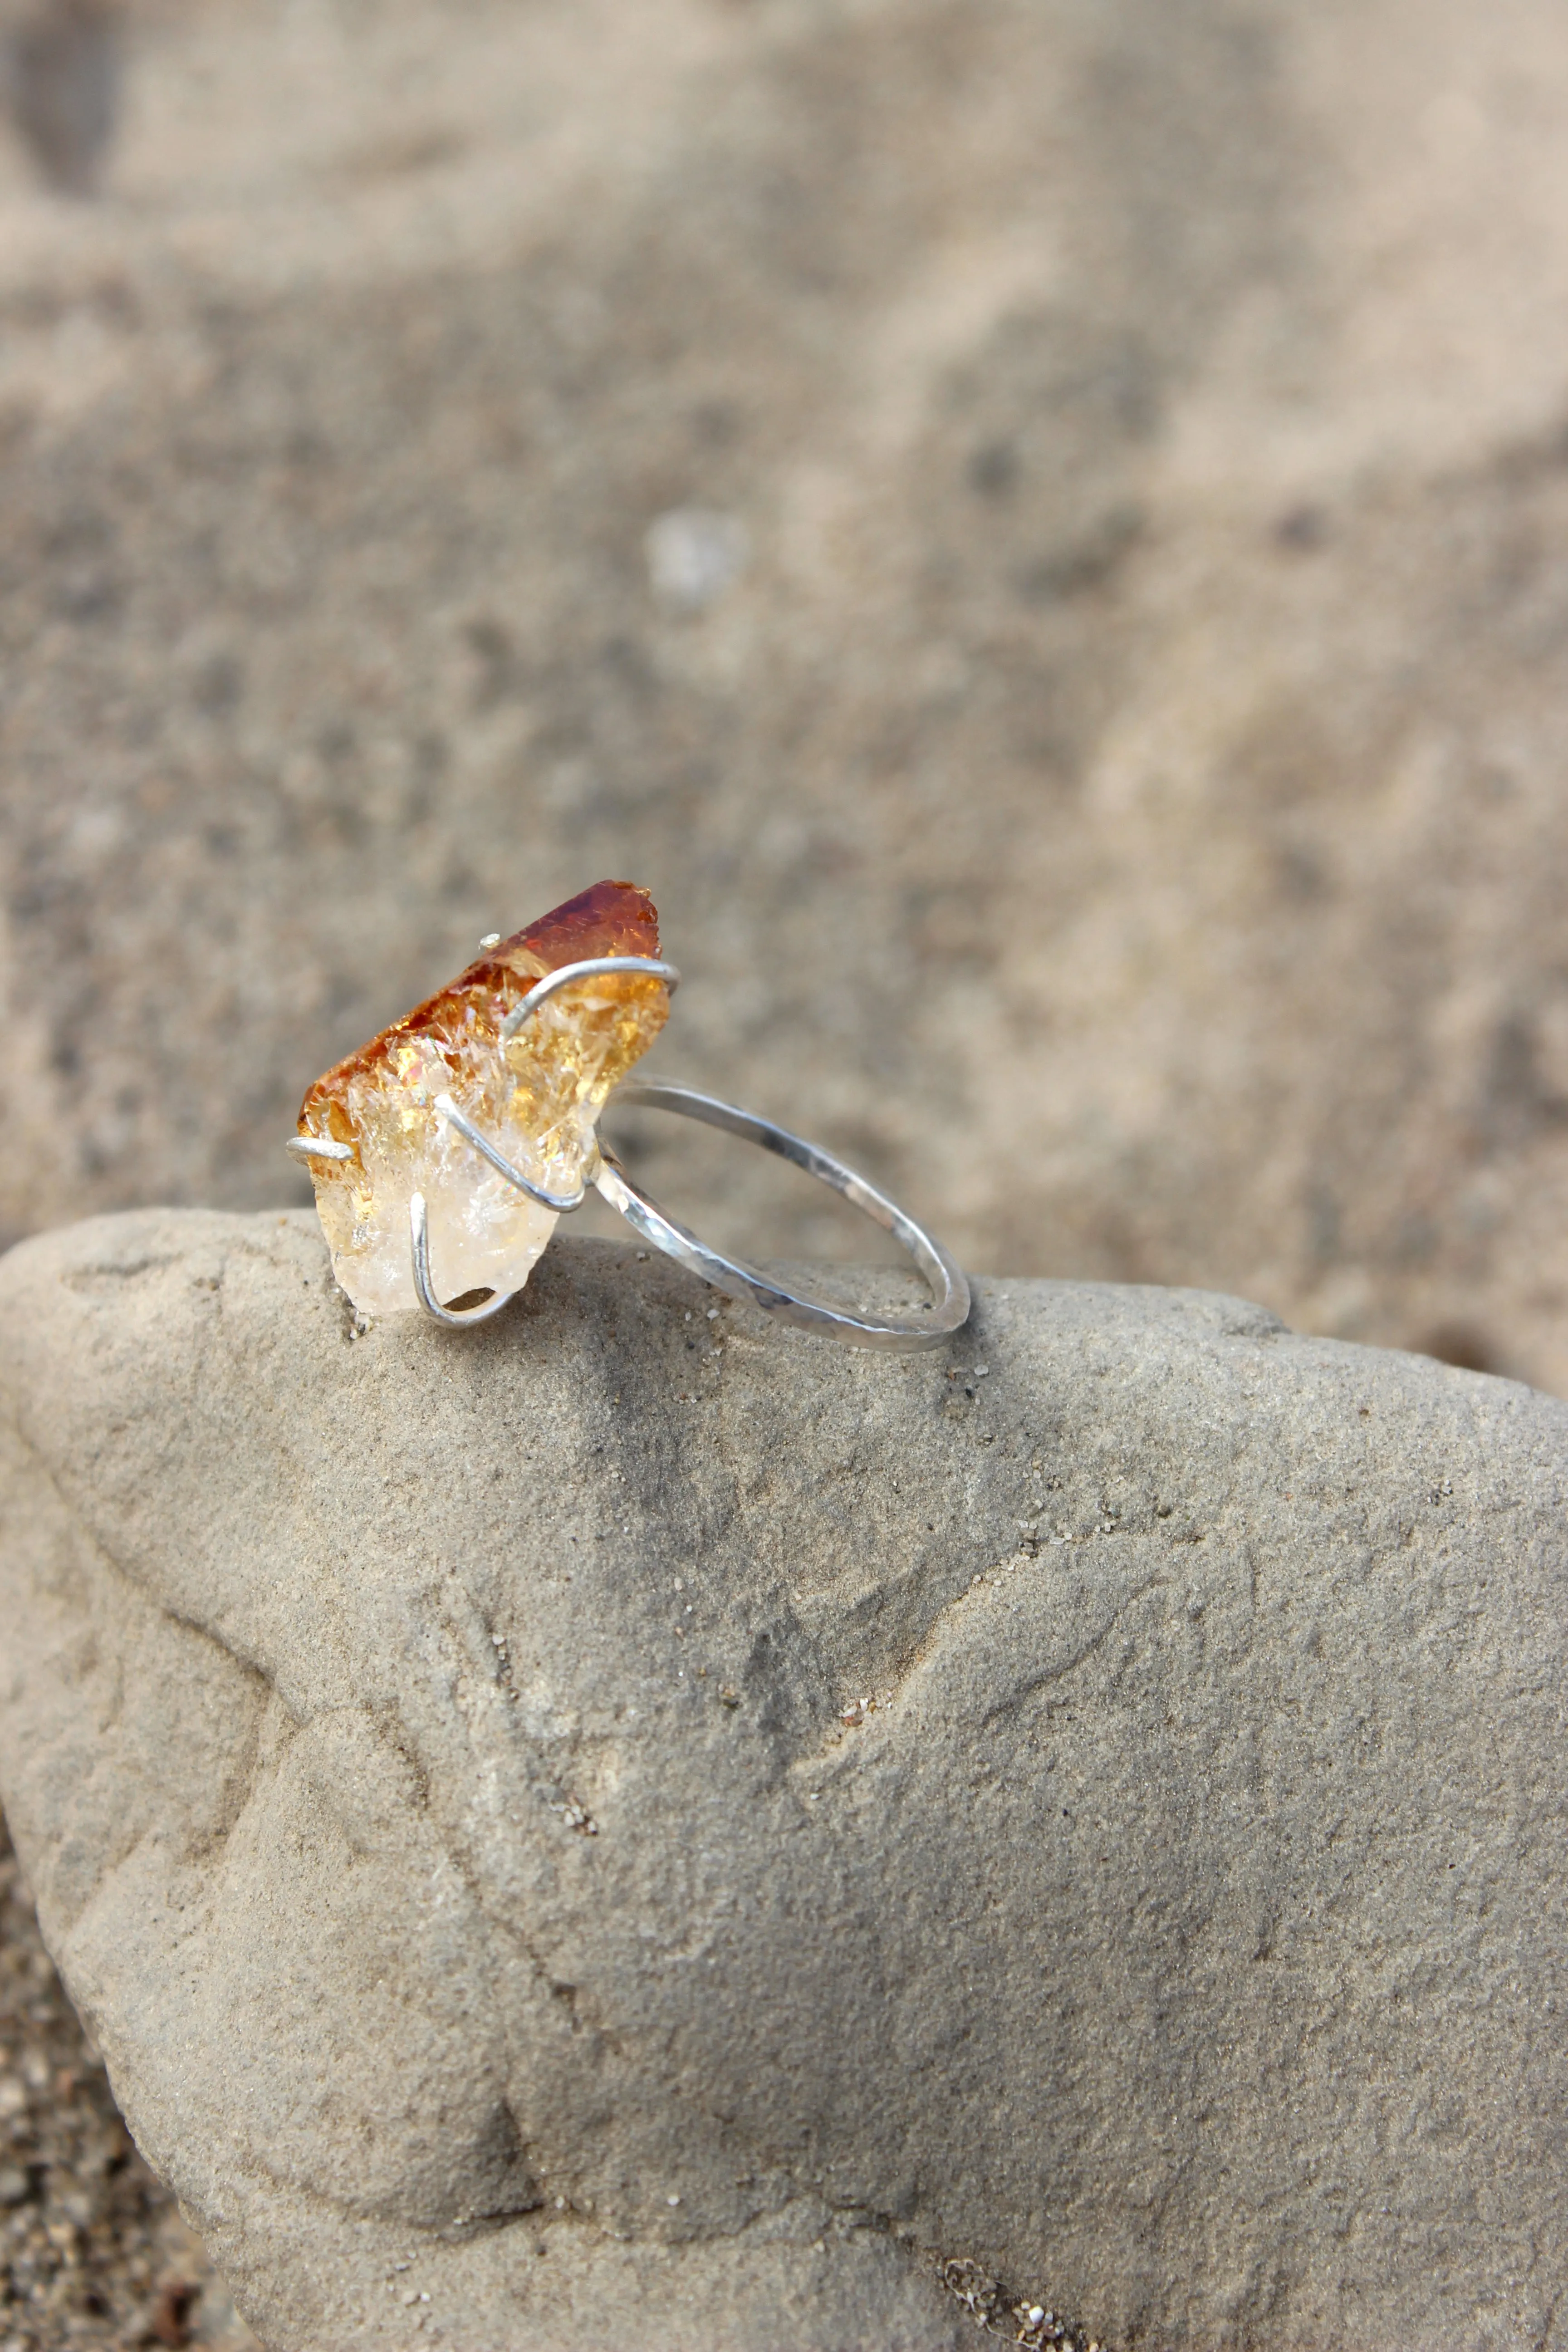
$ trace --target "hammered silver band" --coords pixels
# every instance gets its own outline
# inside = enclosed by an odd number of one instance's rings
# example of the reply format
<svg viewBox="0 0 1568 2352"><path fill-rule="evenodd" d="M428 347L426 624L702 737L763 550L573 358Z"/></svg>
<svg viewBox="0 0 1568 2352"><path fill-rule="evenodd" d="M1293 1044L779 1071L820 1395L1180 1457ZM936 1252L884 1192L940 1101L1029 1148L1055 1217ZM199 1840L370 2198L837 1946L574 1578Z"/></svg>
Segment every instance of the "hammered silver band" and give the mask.
<svg viewBox="0 0 1568 2352"><path fill-rule="evenodd" d="M593 1184L642 1237L728 1296L747 1301L777 1320L862 1348L908 1353L939 1344L966 1321L971 1305L968 1279L949 1252L877 1188L826 1150L757 1115L679 1085L653 1080L630 1080L618 1087L605 1108L633 1105L665 1109L757 1144L827 1184L895 1238L910 1253L932 1296L912 1317L879 1317L847 1310L781 1277L708 1245L665 1213L603 1142Z"/></svg>

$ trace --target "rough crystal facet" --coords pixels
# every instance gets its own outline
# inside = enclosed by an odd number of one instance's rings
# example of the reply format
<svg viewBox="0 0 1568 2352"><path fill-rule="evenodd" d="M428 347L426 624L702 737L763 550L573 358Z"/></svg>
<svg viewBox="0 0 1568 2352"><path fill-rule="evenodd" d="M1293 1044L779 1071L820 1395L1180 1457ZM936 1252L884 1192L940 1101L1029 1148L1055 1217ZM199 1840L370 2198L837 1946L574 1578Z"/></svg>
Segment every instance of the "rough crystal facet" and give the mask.
<svg viewBox="0 0 1568 2352"><path fill-rule="evenodd" d="M361 1309L377 1314L416 1308L409 1242L409 1201L417 1190L427 1202L432 1285L447 1301L478 1288L519 1289L548 1241L557 1219L502 1178L433 1107L444 1091L524 1174L555 1193L575 1191L592 1160L595 1119L609 1092L659 1034L669 1011L666 984L647 975L602 975L563 986L503 1045L500 1026L539 979L567 963L611 955L658 957L658 915L647 893L629 883L601 882L482 955L455 981L317 1080L306 1095L298 1120L300 1136L351 1144L352 1160L311 1162L317 1203L338 1282Z"/></svg>

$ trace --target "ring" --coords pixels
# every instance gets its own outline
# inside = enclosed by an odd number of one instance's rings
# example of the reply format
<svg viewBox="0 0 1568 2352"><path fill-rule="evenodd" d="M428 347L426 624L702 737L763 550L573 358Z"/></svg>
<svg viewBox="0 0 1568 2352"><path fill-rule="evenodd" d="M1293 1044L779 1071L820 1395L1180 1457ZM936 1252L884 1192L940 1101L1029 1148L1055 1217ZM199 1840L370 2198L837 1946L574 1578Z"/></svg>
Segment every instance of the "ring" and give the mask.
<svg viewBox="0 0 1568 2352"><path fill-rule="evenodd" d="M651 1244L728 1295L752 1302L774 1319L863 1347L902 1352L940 1344L970 1313L969 1284L950 1254L881 1192L832 1155L755 1114L667 1081L627 1081L626 1073L662 1029L679 973L660 953L656 913L647 894L629 883L600 883L504 942L493 933L459 978L324 1075L307 1092L289 1151L309 1168L338 1284L363 1313L419 1309L451 1328L489 1320L524 1285L559 1216L575 1211L592 1185ZM668 1109L756 1143L831 1186L908 1249L932 1296L914 1316L882 1317L848 1311L708 1244L664 1213L598 1138L598 1119L610 1102Z"/></svg>

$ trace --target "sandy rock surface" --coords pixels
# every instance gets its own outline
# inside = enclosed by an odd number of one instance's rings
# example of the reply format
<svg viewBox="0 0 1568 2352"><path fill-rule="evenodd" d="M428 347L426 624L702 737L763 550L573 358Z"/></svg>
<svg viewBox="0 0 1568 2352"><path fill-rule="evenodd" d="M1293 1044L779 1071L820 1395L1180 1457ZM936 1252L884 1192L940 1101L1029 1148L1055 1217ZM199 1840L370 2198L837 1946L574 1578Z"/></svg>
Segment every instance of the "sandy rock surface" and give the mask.
<svg viewBox="0 0 1568 2352"><path fill-rule="evenodd" d="M1214 1296L1018 1282L984 1285L974 1324L943 1354L886 1361L778 1333L632 1248L558 1242L514 1309L468 1336L397 1319L359 1329L307 1216L152 1213L95 1222L25 1244L0 1266L5 1463L0 1531L0 1786L47 1935L144 2150L179 2191L270 2352L432 2344L539 2352L628 2340L658 2352L945 2352L974 2338L938 2263L1111 2345L1560 2345L1568 2275L1568 2053L1557 2017L1568 1917L1561 1864L1568 1600L1568 1408L1515 1384L1288 1332L1261 1310Z"/></svg>
<svg viewBox="0 0 1568 2352"><path fill-rule="evenodd" d="M138 2154L115 2107L99 2055L83 2045L81 2027L45 1948L8 1838L0 1832L0 2346L4 2352L132 2352L132 2347L191 2347L201 2352L258 2352L196 2236L180 2218L167 2189Z"/></svg>
<svg viewBox="0 0 1568 2352"><path fill-rule="evenodd" d="M24 49L26 134L0 153L0 951L12 1141L0 1179L7 1233L154 1199L258 1207L289 1181L276 1153L306 1083L503 932L604 873L649 884L689 982L660 1062L858 1154L982 1266L1215 1286L1263 1298L1298 1327L1439 1350L1568 1393L1568 814L1560 752L1568 593L1568 16L1538 0L589 0L138 1L121 11L56 0L79 30ZM658 1146L695 1215L750 1231L763 1185L679 1135ZM100 201L68 201L37 176L68 117ZM825 1246L811 1207L781 1212L780 1246ZM92 127L118 86L118 128L100 153ZM20 37L44 1L5 0Z"/></svg>

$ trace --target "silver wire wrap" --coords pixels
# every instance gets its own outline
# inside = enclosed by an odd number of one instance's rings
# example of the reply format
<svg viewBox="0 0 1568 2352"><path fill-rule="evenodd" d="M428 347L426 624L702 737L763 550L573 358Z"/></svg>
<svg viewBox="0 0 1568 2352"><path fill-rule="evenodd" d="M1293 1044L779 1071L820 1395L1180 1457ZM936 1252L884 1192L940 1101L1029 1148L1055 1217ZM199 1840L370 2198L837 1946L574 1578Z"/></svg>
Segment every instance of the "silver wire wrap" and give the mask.
<svg viewBox="0 0 1568 2352"><path fill-rule="evenodd" d="M436 1096L432 1108L517 1189L545 1208L559 1213L570 1213L581 1206L596 1169L597 1145L594 1146L594 1163L585 1168L584 1181L570 1194L553 1194L520 1171L460 1110L447 1093Z"/></svg>
<svg viewBox="0 0 1568 2352"><path fill-rule="evenodd" d="M321 1160L330 1162L350 1161L354 1156L354 1147L349 1143L297 1135L287 1139L285 1148L293 1157L307 1163L312 1160Z"/></svg>
<svg viewBox="0 0 1568 2352"><path fill-rule="evenodd" d="M562 966L542 979L502 1022L497 1034L501 1043L509 1042L543 1003L564 985L585 978L607 974L640 974L663 980L671 997L679 984L680 973L672 964L656 959L607 957L585 960Z"/></svg>
<svg viewBox="0 0 1568 2352"><path fill-rule="evenodd" d="M914 1317L881 1318L846 1310L709 1245L666 1214L626 1171L611 1149L602 1143L595 1187L645 1239L731 1297L748 1301L778 1320L859 1347L891 1352L911 1352L938 1345L966 1321L972 1303L967 1277L948 1252L883 1193L829 1153L755 1114L664 1080L623 1081L605 1108L640 1105L690 1118L758 1145L824 1181L898 1240L909 1251L931 1293L931 1304Z"/></svg>
<svg viewBox="0 0 1568 2352"><path fill-rule="evenodd" d="M510 1301L516 1293L498 1291L471 1308L455 1312L438 1302L430 1279L427 1212L424 1196L416 1191L410 1198L411 1257L415 1286L422 1310L444 1326L463 1328L487 1320Z"/></svg>

